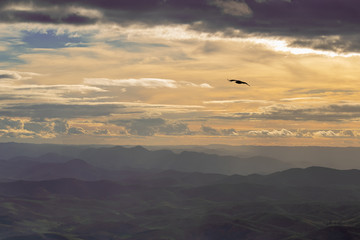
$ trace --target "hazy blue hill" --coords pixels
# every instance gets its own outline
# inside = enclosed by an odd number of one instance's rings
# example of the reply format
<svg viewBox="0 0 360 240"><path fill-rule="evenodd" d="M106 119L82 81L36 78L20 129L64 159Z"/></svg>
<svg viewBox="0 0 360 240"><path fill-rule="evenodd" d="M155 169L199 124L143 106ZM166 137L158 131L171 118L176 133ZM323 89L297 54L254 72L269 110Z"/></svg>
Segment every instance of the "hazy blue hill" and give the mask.
<svg viewBox="0 0 360 240"><path fill-rule="evenodd" d="M155 174L153 174L149 176L144 179L146 181L150 181L154 183L159 183L162 181L164 184L186 186L196 186L207 185L215 183L222 180L228 177L226 175L218 174L207 173L193 172L183 172L172 170L166 170Z"/></svg>
<svg viewBox="0 0 360 240"><path fill-rule="evenodd" d="M103 169L97 168L80 159L74 159L63 162L52 161L48 162L42 162L34 161L38 158L17 157L16 159L6 160L0 161L0 179L7 180L11 179L15 180L19 179L36 180L45 180L63 178L75 178L85 180L116 179L121 177L118 175L120 174Z"/></svg>
<svg viewBox="0 0 360 240"><path fill-rule="evenodd" d="M320 185L324 186L329 185L355 185L360 186L360 170L339 170L321 167L311 167L304 169L290 169L285 171L272 174L266 177L266 181L270 182L273 184L278 184L301 185L307 185L311 186Z"/></svg>
<svg viewBox="0 0 360 240"><path fill-rule="evenodd" d="M360 160L359 162L360 151L360 147L331 147L309 146L253 146L249 145L235 146L228 145L212 144L213 145L196 146L192 145L186 146L145 146L149 149L169 149L175 152L188 151L208 153L220 155L222 156L227 155L235 156L243 158L255 156L264 156L276 159L293 165L293 167L301 167L301 168L313 166L319 166L340 169L360 169Z"/></svg>
<svg viewBox="0 0 360 240"><path fill-rule="evenodd" d="M4 180L11 179L16 179L20 176L23 171L32 167L38 163L29 160L21 161L16 161L0 160L0 179Z"/></svg>
<svg viewBox="0 0 360 240"><path fill-rule="evenodd" d="M0 194L4 196L26 196L31 197L46 196L51 194L60 195L66 195L79 197L84 198L92 197L101 199L105 197L115 195L124 191L128 191L129 189L124 187L119 184L113 182L107 181L86 182L84 181L73 179L56 179L58 180L36 181L18 181L6 183L0 183Z"/></svg>
<svg viewBox="0 0 360 240"><path fill-rule="evenodd" d="M36 157L50 153L66 156L68 159L78 158L86 160L97 161L96 157L104 156L108 163L104 163L104 166L120 166L125 162L131 162L132 166L143 164L145 168L150 168L154 165L167 164L169 159L176 153L180 153L184 151L203 153L211 155L228 156L232 156L242 160L249 159L249 164L257 162L249 158L260 156L266 157L267 160L255 164L257 170L256 173L261 173L265 174L293 167L301 167L318 166L342 169L360 169L360 163L357 158L360 154L360 148L324 147L296 147L274 146L235 146L219 145L197 146L155 146L145 148L141 147L122 147L79 145L79 146L47 144L4 143L0 143L0 159L8 159L19 156ZM235 172L239 174L249 174L249 172ZM226 174L232 174L233 172L227 170ZM146 149L154 149L157 151L151 151ZM162 149L172 149L175 151L165 150Z"/></svg>
<svg viewBox="0 0 360 240"><path fill-rule="evenodd" d="M0 239L39 239L66 239L70 240L101 239L120 239L129 240L158 239L231 240L235 239L248 240L260 239L273 240L287 240L292 239L305 240L330 239L334 236L341 236L337 240L358 238L360 202L359 186L355 185L317 185L309 186L298 182L280 185L275 182L265 181L267 177L279 176L285 181L293 174L298 174L298 169L285 171L268 175L230 176L215 174L192 173L169 170L159 172L129 169L118 182L108 181L86 181L75 179L61 179L41 181L17 181L0 183ZM303 170L308 176L324 171L330 176L353 174L352 171L335 171L328 169L309 168ZM67 164L75 168L88 168L89 164L80 159L64 163L37 163L43 165ZM224 183L219 182L239 176L248 182ZM263 183L258 182L260 177L265 179Z"/></svg>
<svg viewBox="0 0 360 240"><path fill-rule="evenodd" d="M83 159L93 164L93 165L109 169L120 169L124 167L145 168L156 168L163 167L164 162L170 161L174 154L170 151L150 151L140 146L129 148L119 146L114 147L100 148L89 148L83 151L79 154L79 158Z"/></svg>
<svg viewBox="0 0 360 240"><path fill-rule="evenodd" d="M326 187L335 186L360 186L360 170L338 170L329 168L319 167L310 167L308 168L293 168L286 170L277 172L267 175L261 175L255 174L246 176L234 175L227 178L221 180L222 183L233 183L233 184L246 182L253 183L278 186L288 185L295 186L322 186Z"/></svg>
<svg viewBox="0 0 360 240"><path fill-rule="evenodd" d="M29 168L22 172L21 176L23 179L36 180L44 180L64 178L74 178L84 180L93 180L110 179L115 178L115 174L112 172L103 169L97 168L89 164L83 160L77 159L73 159L63 163L40 163L33 166Z"/></svg>
<svg viewBox="0 0 360 240"><path fill-rule="evenodd" d="M266 157L244 157L228 156L189 151L175 152L164 150L151 151L139 146L135 147L68 146L52 145L44 145L0 144L0 149L7 145L11 147L8 153L1 152L0 156L11 156L0 161L0 178L8 180L0 183L0 240L103 240L187 239L192 240L285 240L360 239L360 170L338 170L321 167L293 168L275 159ZM64 148L70 151L63 155ZM218 173L237 174L231 176ZM15 151L24 156L14 155ZM256 172L261 174L247 174Z"/></svg>
<svg viewBox="0 0 360 240"><path fill-rule="evenodd" d="M45 154L35 158L33 158L33 161L43 162L52 163L61 163L66 162L74 158L70 157L69 157L56 153L49 152Z"/></svg>
<svg viewBox="0 0 360 240"><path fill-rule="evenodd" d="M66 145L44 144L37 144L19 143L15 143L11 142L9 143L0 143L0 159L8 159L13 158L18 156L37 157L49 153L56 153L60 155L64 155L72 157L78 155L82 151L90 146L83 146L79 145L79 146Z"/></svg>
<svg viewBox="0 0 360 240"><path fill-rule="evenodd" d="M210 154L185 151L178 154L165 150L150 151L144 148L139 146L131 148L118 147L104 148L90 148L83 151L79 156L79 158L83 159L96 166L109 169L120 169L126 167L153 169L170 169L179 171L213 173L228 174L232 174L236 173L240 174L261 173L268 173L286 169L292 166L272 158L262 157L241 158L230 156L219 156L214 154Z"/></svg>

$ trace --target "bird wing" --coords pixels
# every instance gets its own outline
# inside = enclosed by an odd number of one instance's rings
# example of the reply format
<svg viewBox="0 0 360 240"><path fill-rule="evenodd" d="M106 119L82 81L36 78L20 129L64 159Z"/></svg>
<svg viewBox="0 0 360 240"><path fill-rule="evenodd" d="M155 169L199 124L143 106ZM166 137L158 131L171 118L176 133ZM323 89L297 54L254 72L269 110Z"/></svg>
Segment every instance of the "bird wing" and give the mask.
<svg viewBox="0 0 360 240"><path fill-rule="evenodd" d="M245 84L249 86L250 86L248 83L240 80L235 79L231 79L227 81L238 83L236 84Z"/></svg>

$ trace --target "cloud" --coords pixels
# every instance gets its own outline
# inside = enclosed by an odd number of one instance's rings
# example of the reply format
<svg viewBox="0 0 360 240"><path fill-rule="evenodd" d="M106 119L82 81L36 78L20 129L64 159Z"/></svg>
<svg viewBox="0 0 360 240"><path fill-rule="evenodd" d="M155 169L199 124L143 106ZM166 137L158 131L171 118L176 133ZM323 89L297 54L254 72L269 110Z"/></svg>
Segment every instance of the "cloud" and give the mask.
<svg viewBox="0 0 360 240"><path fill-rule="evenodd" d="M98 129L92 132L94 133L92 134L99 135L105 136L110 134L110 131L107 129Z"/></svg>
<svg viewBox="0 0 360 240"><path fill-rule="evenodd" d="M68 132L69 126L68 122L65 120L54 120L53 123L53 131L58 134L63 134Z"/></svg>
<svg viewBox="0 0 360 240"><path fill-rule="evenodd" d="M70 127L68 130L68 134L71 135L82 135L86 133L86 132L83 128L79 127Z"/></svg>
<svg viewBox="0 0 360 240"><path fill-rule="evenodd" d="M5 79L20 80L21 78L21 77L18 73L14 72L0 70L0 79Z"/></svg>
<svg viewBox="0 0 360 240"><path fill-rule="evenodd" d="M108 91L98 87L93 86L81 85L58 85L18 84L14 84L13 81L0 81L0 100L12 100L13 104L17 103L19 104L23 103L26 105L29 101L30 98L32 102L42 102L45 100L49 102L62 104L70 102L101 101L107 97L92 97L91 98L92 94L101 93L107 92ZM21 79L25 79L28 77L21 77Z"/></svg>
<svg viewBox="0 0 360 240"><path fill-rule="evenodd" d="M173 121L167 120L165 124L161 125L158 132L161 134L168 135L190 135L191 133L191 131L189 129L187 124L179 121Z"/></svg>
<svg viewBox="0 0 360 240"><path fill-rule="evenodd" d="M29 130L27 131L33 132L38 134L42 132L48 132L52 131L52 127L50 123L48 122L25 122L24 125L24 130Z"/></svg>
<svg viewBox="0 0 360 240"><path fill-rule="evenodd" d="M232 128L228 129L216 129L210 126L208 126L202 125L200 130L200 134L202 134L212 136L238 136L239 134L239 132Z"/></svg>
<svg viewBox="0 0 360 240"><path fill-rule="evenodd" d="M239 32L244 33L289 37L291 46L297 46L337 52L360 51L360 46L358 33L360 29L359 20L358 0L311 0L300 1L276 0L272 1L258 0L237 1L233 0L200 0L196 1L184 0L161 1L155 0L112 1L92 0L87 1L79 0L72 1L48 0L38 0L30 1L20 0L15 3L5 0L0 7L0 22L9 23L27 23L32 22L46 24L92 25L96 23L107 24L117 24L123 26L138 25L149 26L172 25L187 25L191 28L201 32L222 32L230 36L239 35Z"/></svg>
<svg viewBox="0 0 360 240"><path fill-rule="evenodd" d="M289 92L289 93L294 94L294 93L301 94L321 94L319 95L327 94L325 95L332 94L337 94L341 93L352 94L357 92L356 90L352 89L338 89L340 88L334 89L326 88L314 89L310 89L299 88L295 89L291 89Z"/></svg>
<svg viewBox="0 0 360 240"><path fill-rule="evenodd" d="M241 2L230 0L216 0L212 1L212 5L213 4L221 9L223 13L235 16L248 17L249 17L252 15L252 11L245 2Z"/></svg>
<svg viewBox="0 0 360 240"><path fill-rule="evenodd" d="M301 121L318 121L322 122L343 121L357 121L360 117L360 103L341 103L335 104L324 105L316 107L309 107L289 105L284 105L278 104L260 108L261 111L257 112L245 112L233 114L232 116L218 116L217 118L227 119L250 120L278 120Z"/></svg>
<svg viewBox="0 0 360 240"><path fill-rule="evenodd" d="M81 93L96 92L107 92L107 90L102 89L98 87L83 85L75 85L77 84L71 85L39 85L33 84L31 85L19 85L13 86L11 87L13 91L27 91L34 94L35 95L39 94L40 96L42 93L57 94L63 94L71 92L72 93L77 92Z"/></svg>
<svg viewBox="0 0 360 240"><path fill-rule="evenodd" d="M205 134L206 135L217 136L221 135L219 131L209 126L206 126L202 125L201 128L201 132Z"/></svg>
<svg viewBox="0 0 360 240"><path fill-rule="evenodd" d="M321 131L316 131L312 133L314 137L331 138L352 138L360 136L360 132L359 131L351 130L319 130Z"/></svg>
<svg viewBox="0 0 360 240"><path fill-rule="evenodd" d="M201 84L200 85L185 81L182 81L178 82L174 80L168 79L151 78L129 79L119 79L97 78L85 78L84 80L84 84L100 86L107 86L130 87L134 87L157 88L170 88L189 87L212 88L209 84L205 83Z"/></svg>
<svg viewBox="0 0 360 240"><path fill-rule="evenodd" d="M318 97L297 97L295 98L284 98L279 100L284 101L297 101L301 100L299 101L304 100L317 100L322 98Z"/></svg>
<svg viewBox="0 0 360 240"><path fill-rule="evenodd" d="M18 119L4 118L0 118L0 137L5 138L54 138L58 136L70 135L79 134L84 134L85 132L82 128L74 127L69 126L68 122L65 120L53 119L55 120L34 120L26 118Z"/></svg>
<svg viewBox="0 0 360 240"><path fill-rule="evenodd" d="M0 21L8 23L25 22L45 23L60 24L72 24L76 25L93 24L97 22L101 16L101 12L94 9L88 9L80 7L73 7L67 4L57 4L55 3L52 7L50 2L39 0L41 1L34 1L30 4L26 1L18 1L15 4L10 2L1 9Z"/></svg>
<svg viewBox="0 0 360 240"><path fill-rule="evenodd" d="M296 137L299 135L297 134L292 132L286 129L283 129L279 130L259 130L249 131L246 135L250 137Z"/></svg>
<svg viewBox="0 0 360 240"><path fill-rule="evenodd" d="M60 118L69 119L83 117L91 117L108 116L113 113L115 113L120 109L124 108L126 107L116 104L100 104L102 103L94 104L48 104L44 103L42 104L22 104L3 107L0 111L1 116L18 117L28 117L36 119L55 118Z"/></svg>
<svg viewBox="0 0 360 240"><path fill-rule="evenodd" d="M27 131L22 129L20 130L16 130L10 129L12 130L0 130L0 138L5 138L3 139L12 138L21 139L30 138L34 138L38 137L38 135L32 132ZM44 137L45 139L45 136Z"/></svg>
<svg viewBox="0 0 360 240"><path fill-rule="evenodd" d="M259 100L243 99L240 99L236 100L221 100L205 101L202 103L207 104L226 104L243 103L254 103L267 104L273 102L271 101L263 100Z"/></svg>
<svg viewBox="0 0 360 240"><path fill-rule="evenodd" d="M0 129L21 129L23 125L23 123L19 120L14 120L7 118L3 118L1 119L0 120Z"/></svg>
<svg viewBox="0 0 360 240"><path fill-rule="evenodd" d="M345 36L334 35L326 36L319 36L306 38L302 38L295 40L291 41L290 46L293 47L308 47L314 49L328 51L338 52L342 52L347 51L345 52L359 51L360 47L359 39L358 34L350 34L350 33Z"/></svg>
<svg viewBox="0 0 360 240"><path fill-rule="evenodd" d="M166 135L187 135L191 133L188 127L185 123L179 121L175 121L167 120L160 118L140 118L142 119L120 120L112 120L108 122L119 126L123 126L130 135L148 136L152 136L157 134Z"/></svg>
<svg viewBox="0 0 360 240"><path fill-rule="evenodd" d="M22 72L14 71L4 70L0 70L0 81L3 80L25 80L30 79L34 76L38 76L42 74L40 74L29 72Z"/></svg>
<svg viewBox="0 0 360 240"><path fill-rule="evenodd" d="M360 131L356 130L327 130L329 129L321 130L311 130L299 129L295 130L281 129L280 130L274 129L270 130L266 129L260 130L254 130L246 132L242 132L243 136L251 137L266 138L287 138L291 137L302 138L356 138L360 137Z"/></svg>

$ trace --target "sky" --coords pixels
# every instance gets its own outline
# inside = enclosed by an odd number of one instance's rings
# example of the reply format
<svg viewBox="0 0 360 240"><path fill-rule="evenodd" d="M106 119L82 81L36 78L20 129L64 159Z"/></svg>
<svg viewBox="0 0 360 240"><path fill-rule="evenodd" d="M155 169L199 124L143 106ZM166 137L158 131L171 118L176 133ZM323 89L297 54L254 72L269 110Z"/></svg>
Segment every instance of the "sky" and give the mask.
<svg viewBox="0 0 360 240"><path fill-rule="evenodd" d="M360 67L360 2L355 0L76 0L0 0L0 141L73 144L160 145L194 145L217 144L243 145L324 146L360 146ZM248 82L251 86L234 84L227 79L237 79Z"/></svg>

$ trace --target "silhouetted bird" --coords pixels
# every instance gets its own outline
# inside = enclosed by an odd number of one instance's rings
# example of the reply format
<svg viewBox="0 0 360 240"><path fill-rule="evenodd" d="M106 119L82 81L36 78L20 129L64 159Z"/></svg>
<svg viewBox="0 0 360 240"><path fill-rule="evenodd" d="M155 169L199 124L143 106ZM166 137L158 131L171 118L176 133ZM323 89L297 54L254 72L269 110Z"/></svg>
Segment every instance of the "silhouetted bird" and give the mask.
<svg viewBox="0 0 360 240"><path fill-rule="evenodd" d="M245 84L249 86L250 86L248 83L243 81L234 79L230 79L229 81L231 82L235 82L237 84Z"/></svg>

